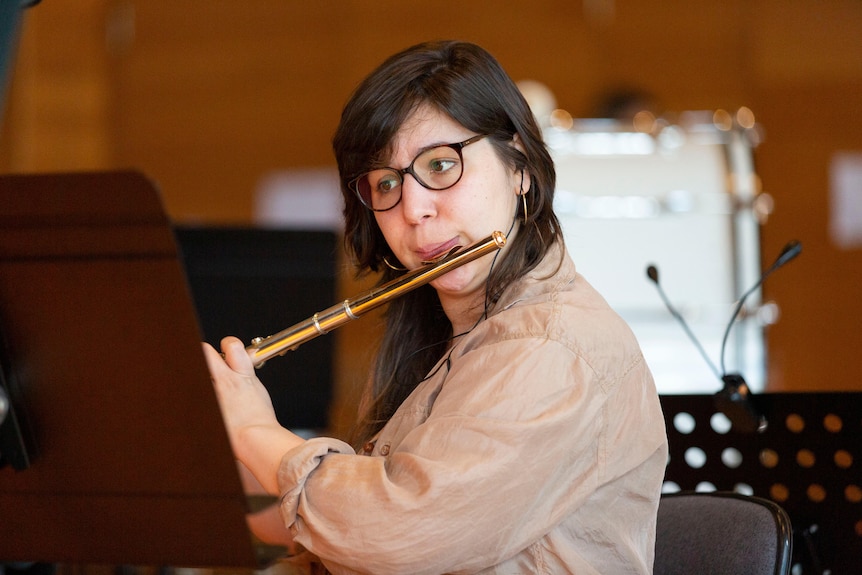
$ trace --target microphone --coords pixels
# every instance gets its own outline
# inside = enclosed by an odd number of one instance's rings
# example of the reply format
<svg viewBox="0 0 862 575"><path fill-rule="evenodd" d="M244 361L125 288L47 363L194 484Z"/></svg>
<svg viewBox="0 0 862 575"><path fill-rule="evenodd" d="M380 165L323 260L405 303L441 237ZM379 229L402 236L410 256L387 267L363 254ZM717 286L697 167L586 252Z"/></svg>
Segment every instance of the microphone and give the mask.
<svg viewBox="0 0 862 575"><path fill-rule="evenodd" d="M720 359L722 373L726 373L724 360L726 343L732 327L747 298L774 272L800 254L802 249L802 244L794 239L786 244L772 265L763 273L758 281L742 295L738 301L724 334L721 346Z"/></svg>
<svg viewBox="0 0 862 575"><path fill-rule="evenodd" d="M658 292L668 310L671 314L680 324L707 364L711 368L717 379L721 379L721 374L709 357L681 314L676 309L672 304L659 283L658 268L652 264L647 267L647 275L655 284Z"/></svg>
<svg viewBox="0 0 862 575"><path fill-rule="evenodd" d="M722 381L723 387L714 397L716 408L731 420L732 426L743 433L764 432L767 426L766 418L754 407L749 389L742 375L735 373L727 373L724 360L726 343L732 328L747 298L773 273L799 255L802 247L800 242L794 240L786 244L774 262L761 276L757 282L740 297L729 321L723 337L720 355L721 372L716 368L691 330L683 317L670 302L659 283L657 266L650 264L647 268L647 276L656 286L659 294L670 313L681 325L688 336L718 379Z"/></svg>

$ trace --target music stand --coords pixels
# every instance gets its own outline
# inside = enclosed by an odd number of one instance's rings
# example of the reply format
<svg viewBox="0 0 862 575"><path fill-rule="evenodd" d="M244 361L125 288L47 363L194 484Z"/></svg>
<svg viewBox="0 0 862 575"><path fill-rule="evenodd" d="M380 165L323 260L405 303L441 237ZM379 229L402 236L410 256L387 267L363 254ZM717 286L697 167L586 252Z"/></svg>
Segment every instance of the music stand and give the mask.
<svg viewBox="0 0 862 575"><path fill-rule="evenodd" d="M862 459L862 392L789 392L754 395L757 409L769 424L761 434L737 431L717 410L712 395L661 395L670 449L665 481L682 490L736 491L773 500L784 508L790 517L794 528L793 557L794 573L803 575L829 573L835 575L858 574L862 552L862 475L859 470Z"/></svg>
<svg viewBox="0 0 862 575"><path fill-rule="evenodd" d="M169 223L154 185L137 172L0 176L0 368L13 410L0 429L0 561L130 565L259 567L270 560L272 548L257 544L246 526L248 507L200 346L201 336Z"/></svg>

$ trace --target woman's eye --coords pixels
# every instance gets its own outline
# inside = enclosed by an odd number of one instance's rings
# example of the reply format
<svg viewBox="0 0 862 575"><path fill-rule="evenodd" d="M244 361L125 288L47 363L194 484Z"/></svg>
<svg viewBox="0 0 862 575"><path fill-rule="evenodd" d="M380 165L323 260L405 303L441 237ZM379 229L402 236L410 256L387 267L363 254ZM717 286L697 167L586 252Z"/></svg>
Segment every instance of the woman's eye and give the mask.
<svg viewBox="0 0 862 575"><path fill-rule="evenodd" d="M385 193L397 188L400 183L399 179L395 177L385 177L378 181L376 186L376 190L381 193Z"/></svg>
<svg viewBox="0 0 862 575"><path fill-rule="evenodd" d="M445 172L449 170L457 164L457 159L439 158L432 160L429 164L429 172L434 173L440 173Z"/></svg>

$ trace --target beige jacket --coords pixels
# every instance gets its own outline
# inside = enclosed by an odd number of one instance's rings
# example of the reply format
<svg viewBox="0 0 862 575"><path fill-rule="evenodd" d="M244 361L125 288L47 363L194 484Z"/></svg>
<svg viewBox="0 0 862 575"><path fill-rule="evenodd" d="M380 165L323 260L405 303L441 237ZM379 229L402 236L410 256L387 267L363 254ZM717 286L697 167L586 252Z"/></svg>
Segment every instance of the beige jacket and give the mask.
<svg viewBox="0 0 862 575"><path fill-rule="evenodd" d="M297 542L316 555L333 574L405 574L480 573L489 575L542 574L644 574L652 571L657 506L667 458L666 429L653 380L632 332L576 270L569 257L555 250L526 278L509 288L488 318L456 342L448 360L419 385L383 429L368 456L358 455L343 442L319 437L285 455L278 475L283 493L281 511Z"/></svg>

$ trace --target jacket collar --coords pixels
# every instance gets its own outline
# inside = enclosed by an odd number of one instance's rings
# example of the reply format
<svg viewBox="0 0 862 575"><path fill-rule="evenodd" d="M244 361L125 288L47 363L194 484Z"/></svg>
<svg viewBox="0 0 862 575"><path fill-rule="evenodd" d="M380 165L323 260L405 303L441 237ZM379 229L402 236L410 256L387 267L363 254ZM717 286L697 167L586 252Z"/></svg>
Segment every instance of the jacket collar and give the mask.
<svg viewBox="0 0 862 575"><path fill-rule="evenodd" d="M489 315L493 315L514 305L520 301L550 294L558 291L573 282L577 274L575 266L564 246L562 238L558 238L550 248L536 267L523 277L515 281L508 287L492 310Z"/></svg>

